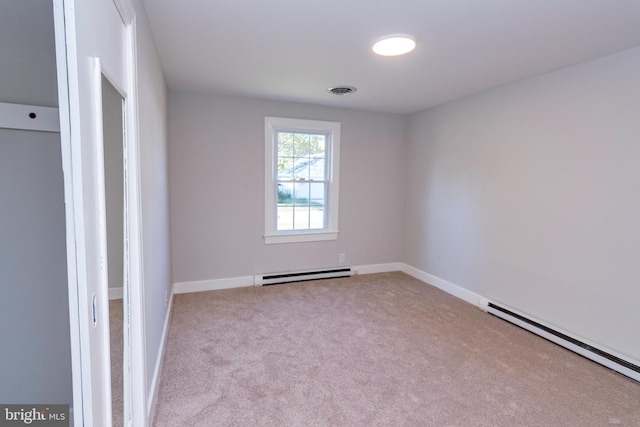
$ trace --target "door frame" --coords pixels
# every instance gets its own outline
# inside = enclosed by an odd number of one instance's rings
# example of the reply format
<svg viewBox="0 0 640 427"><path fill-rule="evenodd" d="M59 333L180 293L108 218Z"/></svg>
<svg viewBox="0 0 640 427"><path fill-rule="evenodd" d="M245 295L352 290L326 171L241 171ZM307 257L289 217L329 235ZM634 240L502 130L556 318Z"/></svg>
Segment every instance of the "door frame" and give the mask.
<svg viewBox="0 0 640 427"><path fill-rule="evenodd" d="M82 146L93 143L90 149L96 149L97 137L90 141L82 140L80 128L93 125L81 123L79 101L81 96L88 96L78 88L79 75L86 79L87 69L80 64L88 58L78 58L77 40L83 36L76 31L76 0L52 0L53 4L62 156L64 187L72 365L74 425L109 425L111 418L110 384L105 384L104 378L110 378L109 357L96 357L96 349L92 349L92 329L98 328L103 337L108 337L108 321L105 321L108 308L107 284L103 283L96 294L95 304L86 304L93 299L89 296L88 269L105 268L106 253L100 249L97 256L91 257L87 245L88 234L99 235L101 231L98 223L88 216L95 212L86 212L85 200L96 196L87 193L84 182L92 182L100 160L96 158L87 165L87 159L82 157ZM130 0L102 0L115 6L125 26L121 60L125 65L123 90L127 93L125 108L127 112L125 120L128 182L127 191L129 239L129 285L124 298L128 303L124 311L128 324L124 326L125 338L129 344L130 375L128 425L147 426L147 403L146 354L143 262L138 123L136 26L135 10ZM98 211L99 216L103 214L104 204ZM97 382L92 381L93 376L98 378ZM96 317L101 320L94 325Z"/></svg>

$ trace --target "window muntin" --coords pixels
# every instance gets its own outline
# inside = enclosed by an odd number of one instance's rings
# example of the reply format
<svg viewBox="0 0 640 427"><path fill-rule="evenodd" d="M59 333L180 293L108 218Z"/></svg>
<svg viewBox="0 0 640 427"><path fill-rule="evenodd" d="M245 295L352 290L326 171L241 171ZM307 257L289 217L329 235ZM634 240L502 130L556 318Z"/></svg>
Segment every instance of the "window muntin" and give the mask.
<svg viewBox="0 0 640 427"><path fill-rule="evenodd" d="M273 243L336 239L338 231L337 224L340 123L331 122L265 117L266 160L265 193L265 239L266 243Z"/></svg>

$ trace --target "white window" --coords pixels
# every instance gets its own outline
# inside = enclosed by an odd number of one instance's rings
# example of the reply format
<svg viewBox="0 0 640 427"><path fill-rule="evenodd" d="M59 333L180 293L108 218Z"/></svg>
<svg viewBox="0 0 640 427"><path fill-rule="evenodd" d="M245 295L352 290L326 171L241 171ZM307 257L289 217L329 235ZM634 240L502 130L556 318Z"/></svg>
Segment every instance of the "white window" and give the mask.
<svg viewBox="0 0 640 427"><path fill-rule="evenodd" d="M271 117L265 117L265 243L286 243L337 239L338 226L340 123L332 122Z"/></svg>

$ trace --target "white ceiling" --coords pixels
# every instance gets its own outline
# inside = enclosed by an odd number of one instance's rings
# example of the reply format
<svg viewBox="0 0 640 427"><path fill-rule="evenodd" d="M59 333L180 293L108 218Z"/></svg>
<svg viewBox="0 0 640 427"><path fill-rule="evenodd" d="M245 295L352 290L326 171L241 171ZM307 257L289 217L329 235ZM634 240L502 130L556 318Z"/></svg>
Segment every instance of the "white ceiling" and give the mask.
<svg viewBox="0 0 640 427"><path fill-rule="evenodd" d="M640 0L271 0L144 0L167 80L170 89L295 101L376 111L410 113L504 84L600 57L640 45ZM408 32L419 42L415 51L403 57L379 57L371 52L371 45L383 35ZM328 86L354 85L358 92L345 97L327 93Z"/></svg>

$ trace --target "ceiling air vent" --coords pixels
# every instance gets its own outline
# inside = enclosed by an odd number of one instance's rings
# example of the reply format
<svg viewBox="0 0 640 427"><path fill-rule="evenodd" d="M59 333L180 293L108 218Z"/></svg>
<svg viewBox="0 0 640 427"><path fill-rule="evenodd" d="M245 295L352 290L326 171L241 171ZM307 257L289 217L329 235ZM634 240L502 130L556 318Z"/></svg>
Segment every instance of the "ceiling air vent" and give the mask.
<svg viewBox="0 0 640 427"><path fill-rule="evenodd" d="M354 87L348 86L341 86L337 87L334 87L328 88L328 91L336 95L347 95L355 92L358 90Z"/></svg>

